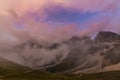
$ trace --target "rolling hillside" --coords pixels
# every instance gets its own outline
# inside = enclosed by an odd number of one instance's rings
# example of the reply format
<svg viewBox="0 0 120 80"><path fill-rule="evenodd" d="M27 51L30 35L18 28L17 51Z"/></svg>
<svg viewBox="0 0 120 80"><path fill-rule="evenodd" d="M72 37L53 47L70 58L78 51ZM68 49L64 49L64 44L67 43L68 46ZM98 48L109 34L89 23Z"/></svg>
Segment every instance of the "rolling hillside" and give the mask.
<svg viewBox="0 0 120 80"><path fill-rule="evenodd" d="M19 73L22 73L29 70L30 68L23 66L20 65L11 61L7 60L3 58L0 58L0 75L3 76L1 75L5 76Z"/></svg>
<svg viewBox="0 0 120 80"><path fill-rule="evenodd" d="M48 72L44 71L31 71L33 72L19 74L3 77L1 77L1 80L120 80L120 71L114 71L101 73L93 74L81 74L75 75L71 74L67 74L53 73Z"/></svg>

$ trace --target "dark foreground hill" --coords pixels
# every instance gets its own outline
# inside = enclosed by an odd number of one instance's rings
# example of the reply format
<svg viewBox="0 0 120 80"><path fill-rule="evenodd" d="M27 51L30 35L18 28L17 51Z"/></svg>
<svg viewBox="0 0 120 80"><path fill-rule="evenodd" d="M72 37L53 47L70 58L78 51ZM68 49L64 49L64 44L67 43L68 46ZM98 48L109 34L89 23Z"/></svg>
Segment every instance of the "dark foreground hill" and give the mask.
<svg viewBox="0 0 120 80"><path fill-rule="evenodd" d="M9 76L3 77L2 76L0 80L120 80L120 71L105 72L104 73L90 74L80 74L76 75L70 74L65 74L55 73L51 73L43 71L34 71L27 73L22 73L18 74L14 75L16 74Z"/></svg>

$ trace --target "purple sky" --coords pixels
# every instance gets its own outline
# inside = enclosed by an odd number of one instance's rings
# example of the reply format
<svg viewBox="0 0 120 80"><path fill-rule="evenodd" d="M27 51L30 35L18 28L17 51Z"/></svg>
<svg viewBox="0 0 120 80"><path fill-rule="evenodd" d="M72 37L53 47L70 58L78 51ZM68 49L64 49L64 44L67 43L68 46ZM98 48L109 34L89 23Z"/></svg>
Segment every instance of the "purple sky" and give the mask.
<svg viewBox="0 0 120 80"><path fill-rule="evenodd" d="M53 41L52 39L54 38L57 41L68 38L73 35L85 36L89 36L94 35L98 32L103 30L117 32L115 33L120 33L120 28L119 24L120 18L120 1L118 0L71 0L30 0L32 1L26 0L18 0L20 1L13 0L9 1L7 0L3 0L5 1L0 1L1 6L0 7L0 42L2 43L7 40L7 42L12 41L21 41L21 39L24 40L31 38L38 39L38 40Z"/></svg>

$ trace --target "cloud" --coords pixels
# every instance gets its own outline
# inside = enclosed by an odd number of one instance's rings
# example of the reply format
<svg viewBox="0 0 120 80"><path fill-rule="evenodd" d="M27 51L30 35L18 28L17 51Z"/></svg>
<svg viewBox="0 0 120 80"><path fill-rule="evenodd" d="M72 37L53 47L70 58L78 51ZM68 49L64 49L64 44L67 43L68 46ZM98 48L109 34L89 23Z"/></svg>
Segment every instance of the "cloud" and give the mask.
<svg viewBox="0 0 120 80"><path fill-rule="evenodd" d="M59 39L68 36L76 34L75 31L79 31L77 32L82 35L85 34L85 35L89 34L87 32L91 33L95 33L96 31L105 30L109 30L120 33L119 32L119 8L120 8L119 4L119 0L95 0L69 0L64 1L56 0L43 0L45 1L37 0L30 0L32 1L25 0L15 1L17 0L13 0L9 1L5 0L4 1L0 1L1 6L0 7L0 18L1 16L0 23L0 28L3 35L3 31L5 34L7 33L11 35L12 36L16 36L19 40L20 38L25 36L22 34L26 34L26 36L30 35L29 37L37 38L45 40L53 40L49 37L55 37L55 39ZM66 28L66 24L69 26L73 22L74 24L74 21L77 22L81 22L78 26L79 23L75 23L76 26L72 26ZM56 27L55 27L51 27L54 25L49 25L49 22L52 22L52 24L56 23ZM76 30L71 27L73 27L75 28L79 26L81 28ZM102 27L101 25L107 22L107 25L106 25ZM83 24L81 21L85 19L86 19L86 23L85 20ZM91 13L91 17L88 17L89 14L86 13ZM59 25L59 23L63 23L63 25ZM115 30L112 26L115 26L116 28ZM66 32L67 35L62 35ZM81 30L82 27L83 29L84 27L84 31ZM67 21L71 23L64 22ZM100 24L98 25L93 25L95 24ZM76 15L80 14L77 17ZM59 27L57 27L57 26L61 26ZM62 13L64 12L65 14ZM74 17L75 14L75 18Z"/></svg>
<svg viewBox="0 0 120 80"><path fill-rule="evenodd" d="M0 9L2 9L1 13L3 10L8 10L10 8L14 8L19 15L23 15L29 12L34 12L39 10L43 10L46 6L59 5L70 8L72 8L83 11L84 12L91 12L102 11L111 10L115 8L116 8L117 5L119 5L119 0L108 0L110 1L106 0L101 0L103 1L99 0L67 0L63 1L57 0L48 0L50 1L46 0L41 0L43 1L39 0L30 0L32 1L26 0L22 0L18 1L14 0L8 1L9 0L5 0L0 2L1 3L1 7Z"/></svg>
<svg viewBox="0 0 120 80"><path fill-rule="evenodd" d="M28 42L30 40L50 42L59 42L67 39L74 35L83 36L90 36L95 34L100 31L105 30L113 31L119 33L120 33L120 22L119 24L120 19L119 14L120 16L120 1L118 0L9 0L11 1L5 0L0 0L0 48L1 50L6 49L6 51L12 46L17 44L20 43ZM60 52L54 51L40 50L40 54L38 50L31 50L30 48L31 52L29 55L29 50L27 50L27 54L25 54L26 50L23 54L26 57L28 57L35 54L34 53L38 54L34 56L35 59L37 55L41 55L37 57L43 59L43 63L49 63L49 61L52 61L55 57L56 56L50 54L52 53L56 53ZM14 60L19 61L20 59L17 53L16 52L13 54L14 58L11 56L14 51L9 53L6 52L6 56L5 54L4 57L7 56L10 60L10 58ZM1 52L0 52L1 55L3 53ZM65 49L61 49L61 51L63 50Z"/></svg>

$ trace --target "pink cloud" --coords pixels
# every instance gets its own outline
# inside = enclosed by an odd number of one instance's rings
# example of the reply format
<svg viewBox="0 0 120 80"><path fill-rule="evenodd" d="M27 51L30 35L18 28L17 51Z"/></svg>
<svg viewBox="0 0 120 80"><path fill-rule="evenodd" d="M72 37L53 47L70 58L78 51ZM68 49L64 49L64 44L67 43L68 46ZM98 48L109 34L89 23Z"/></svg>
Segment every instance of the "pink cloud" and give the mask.
<svg viewBox="0 0 120 80"><path fill-rule="evenodd" d="M69 38L74 35L83 36L90 36L96 33L97 32L104 30L107 30L116 32L120 33L120 10L119 12L120 6L120 0L0 0L0 48L1 50L5 49L5 51L4 53L0 51L0 56L5 57L18 63L22 61L24 62L22 57L21 59L19 54L15 51L17 50L9 52L8 48L11 48L11 43L12 45L16 44L26 42L30 40L42 41L53 42L58 42ZM83 30L79 30L73 23L73 25L66 23L67 24L60 26L61 25L57 25L54 27L50 25L48 24L50 23L45 23L41 21L37 22L33 17L28 14L31 13L36 13L40 15L43 19L46 18L46 13L45 15L44 9L47 7L51 7L51 5L59 5L69 9L70 8L75 9L79 11L84 14L84 13L89 12L98 12L99 14L91 19L91 20L80 25L79 27L82 27L87 26L87 28ZM44 65L44 63L48 63L54 60L56 54L63 54L68 53L68 47L64 46L63 45L60 49L51 51L46 50L42 49L39 50L37 49L28 48L23 51L22 54L23 56L27 58L28 62L24 61L27 63L30 63L34 60L43 58L42 59L41 65ZM111 13L110 14L110 15L107 14ZM36 56L35 54L36 52Z"/></svg>
<svg viewBox="0 0 120 80"><path fill-rule="evenodd" d="M1 28L1 31L5 32L5 31L10 33L10 34L15 36L19 39L26 38L27 35L30 38L34 38L50 41L48 40L52 40L53 38L61 40L67 36L68 37L75 34L76 30L76 26L69 26L69 23L67 27L66 26L60 27L51 27L49 24L41 22L36 22L31 15L30 17L29 14L29 13L34 12L39 14L43 19L46 17L44 11L44 10L47 6L54 5L59 5L63 6L67 8L73 8L83 12L83 13L88 12L98 12L100 13L98 22L95 21L87 23L87 21L85 26L89 26L86 30L77 32L81 35L88 35L96 32L102 30L109 30L113 29L112 25L114 25L116 26L116 30L118 33L119 25L120 25L118 21L115 21L120 19L119 17L116 17L119 16L119 15L117 11L119 7L119 0L82 0L63 0L65 1L57 0L36 0L30 0L32 1L26 0L22 0L18 1L14 0L10 1L4 0L5 1L0 1L1 2L0 4L5 4L0 6L1 7L0 15L5 18L5 21L1 19L2 24L0 24L1 25L0 30ZM13 23L17 23L21 25L18 25L23 27L23 29L21 30L17 29L15 24ZM104 15L100 15L107 12L109 12L113 15L112 17ZM107 25L109 24L111 24L111 26ZM105 23L106 25L104 25ZM100 18L101 17L103 18ZM112 20L109 20L110 19ZM2 22L3 21L5 22Z"/></svg>

